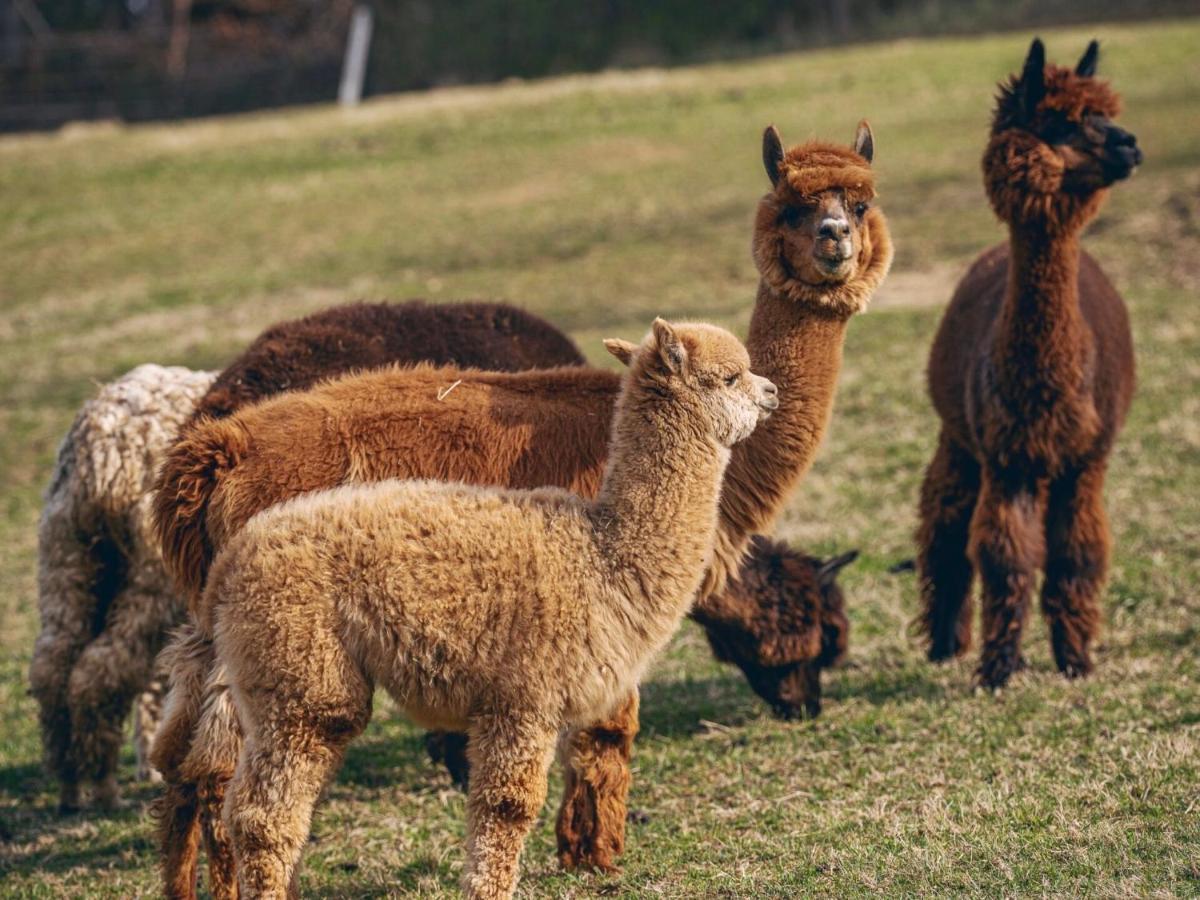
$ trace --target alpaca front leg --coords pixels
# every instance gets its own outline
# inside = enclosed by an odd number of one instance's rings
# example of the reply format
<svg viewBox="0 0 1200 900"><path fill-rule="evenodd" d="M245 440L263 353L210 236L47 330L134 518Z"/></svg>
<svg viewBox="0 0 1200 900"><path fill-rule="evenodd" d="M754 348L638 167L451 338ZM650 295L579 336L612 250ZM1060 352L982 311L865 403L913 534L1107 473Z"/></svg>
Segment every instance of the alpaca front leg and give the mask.
<svg viewBox="0 0 1200 900"><path fill-rule="evenodd" d="M497 900L514 896L518 876L520 856L527 836L546 798L547 778L558 730L547 723L490 716L474 721L470 730L468 748L471 771L467 808L467 859L462 888L471 900Z"/></svg>
<svg viewBox="0 0 1200 900"><path fill-rule="evenodd" d="M970 552L981 581L982 591L984 643L977 675L980 685L995 689L1003 686L1013 674L1024 666L1020 644L1036 570L1041 561L1043 549L1042 513L1045 507L1045 486L1013 487L1005 485L1001 477L988 474L985 478L970 528Z"/></svg>
<svg viewBox="0 0 1200 900"><path fill-rule="evenodd" d="M1083 676L1093 670L1089 647L1099 630L1101 616L1098 601L1106 578L1110 552L1110 533L1102 497L1105 467L1103 461L1082 472L1073 472L1051 486L1046 523L1046 562L1042 596L1043 613L1050 627L1051 643L1058 668L1068 678Z"/></svg>
<svg viewBox="0 0 1200 900"><path fill-rule="evenodd" d="M920 498L917 561L922 609L917 625L928 642L928 659L937 662L958 656L968 651L971 641L971 605L969 601L974 571L967 552L970 523L980 488L979 465L969 453L953 444L943 432L934 457L926 472Z"/></svg>
<svg viewBox="0 0 1200 900"><path fill-rule="evenodd" d="M629 767L633 743L639 728L639 696L636 688L609 719L582 729L574 729L565 736L560 753L564 771L564 791L556 825L556 832L560 864L567 869L580 868L608 872L617 872L616 860L624 850L628 792L632 778Z"/></svg>

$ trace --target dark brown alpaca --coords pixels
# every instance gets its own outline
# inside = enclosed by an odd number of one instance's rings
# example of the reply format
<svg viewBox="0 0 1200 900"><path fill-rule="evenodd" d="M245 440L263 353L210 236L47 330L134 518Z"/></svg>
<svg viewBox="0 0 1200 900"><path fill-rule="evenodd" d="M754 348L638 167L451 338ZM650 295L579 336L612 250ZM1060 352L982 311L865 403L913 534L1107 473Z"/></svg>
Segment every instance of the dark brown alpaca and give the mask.
<svg viewBox="0 0 1200 900"><path fill-rule="evenodd" d="M584 365L584 357L568 337L545 320L507 304L478 302L432 305L416 299L401 304L363 303L336 306L299 319L279 323L262 332L240 357L223 370L195 410L192 421L205 417L224 418L243 406L286 390L302 390L323 379L357 369L368 369L395 363L428 363L500 371L515 371L543 367Z"/></svg>
<svg viewBox="0 0 1200 900"><path fill-rule="evenodd" d="M1009 227L1010 241L982 254L957 288L935 340L929 362L929 390L942 422L938 448L925 476L920 505L919 556L923 609L920 620L932 661L963 654L970 645L971 609L968 598L975 573L982 587L983 648L977 676L983 685L1000 688L1023 664L1019 643L1037 568L1043 568L1042 605L1058 667L1068 678L1084 675L1092 669L1089 647L1101 622L1098 601L1108 565L1110 537L1102 496L1108 454L1129 407L1134 385L1134 356L1125 305L1096 262L1079 248L1080 232L1101 206L1110 185L1129 176L1142 159L1133 135L1113 124L1120 102L1108 85L1094 77L1099 47L1093 40L1074 71L1045 63L1043 44L1034 39L1022 73L1001 87L982 170L991 205Z"/></svg>

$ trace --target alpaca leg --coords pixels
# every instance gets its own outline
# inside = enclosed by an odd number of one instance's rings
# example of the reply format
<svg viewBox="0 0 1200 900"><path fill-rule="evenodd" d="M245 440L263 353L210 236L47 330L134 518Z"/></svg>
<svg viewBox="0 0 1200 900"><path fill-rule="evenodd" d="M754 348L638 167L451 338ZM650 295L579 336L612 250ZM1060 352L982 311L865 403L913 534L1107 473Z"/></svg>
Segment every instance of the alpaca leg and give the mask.
<svg viewBox="0 0 1200 900"><path fill-rule="evenodd" d="M1101 617L1098 601L1107 573L1110 549L1110 534L1102 496L1105 466L1103 461L1089 469L1069 474L1051 487L1046 525L1047 556L1042 594L1042 609L1050 627L1052 647L1059 670L1070 679L1088 674L1092 669L1089 647L1098 632Z"/></svg>
<svg viewBox="0 0 1200 900"><path fill-rule="evenodd" d="M75 525L50 516L43 521L39 542L38 588L41 629L35 644L29 676L32 693L39 706L39 721L46 768L60 783L60 812L75 812L79 807L79 776L72 751L72 732L68 690L71 673L79 656L94 635L94 623L103 606L97 591L103 575L101 560L91 547L81 544Z"/></svg>
<svg viewBox="0 0 1200 900"><path fill-rule="evenodd" d="M582 868L610 872L618 871L615 861L624 850L627 797L632 778L629 769L634 739L638 731L638 695L636 688L609 719L580 730L573 730L566 736L560 752L565 774L564 792L556 827L560 863L567 868Z"/></svg>
<svg viewBox="0 0 1200 900"><path fill-rule="evenodd" d="M971 644L971 610L970 597L973 569L967 554L969 528L980 485L979 465L970 454L954 445L943 433L934 457L927 469L921 491L918 535L918 567L922 606L918 624L928 643L928 658L933 661L942 661L965 653Z"/></svg>
<svg viewBox="0 0 1200 900"><path fill-rule="evenodd" d="M234 900L238 895L237 868L232 840L222 817L225 796L242 748L243 736L224 667L214 663L206 681L204 700L192 739L191 751L182 768L186 782L196 791L205 852L208 858L209 888L214 900Z"/></svg>
<svg viewBox="0 0 1200 900"><path fill-rule="evenodd" d="M211 643L200 636L190 624L184 624L159 657L159 664L166 670L170 687L163 702L163 715L151 748L150 763L163 776L164 789L154 803L151 814L157 825L163 880L163 894L171 900L191 900L195 898L200 836L200 800L196 783L188 776L185 764L192 752L205 698L205 685L215 661Z"/></svg>
<svg viewBox="0 0 1200 900"><path fill-rule="evenodd" d="M153 578L142 580L135 574L133 579L114 599L107 612L103 629L81 654L72 671L68 691L73 737L73 753L80 776L96 782L96 804L111 808L118 803L116 771L125 725L135 700L150 682L155 659L170 625L173 600Z"/></svg>
<svg viewBox="0 0 1200 900"><path fill-rule="evenodd" d="M465 790L469 784L469 765L467 757L467 736L461 733L435 731L426 733L425 738L426 751L433 763L444 764L456 787Z"/></svg>
<svg viewBox="0 0 1200 900"><path fill-rule="evenodd" d="M557 736L557 729L545 723L491 716L472 722L468 747L471 770L467 809L467 862L463 880L463 892L473 900L493 900L512 897L515 893L521 852L526 838L546 798L547 776Z"/></svg>
<svg viewBox="0 0 1200 900"><path fill-rule="evenodd" d="M157 783L161 781L161 774L150 763L151 748L161 719L166 682L166 672L159 671L154 675L144 691L136 698L134 710L134 742L137 765L137 776L139 780Z"/></svg>
<svg viewBox="0 0 1200 900"><path fill-rule="evenodd" d="M1044 485L1014 486L985 472L982 490L970 527L970 552L980 578L982 590L984 643L977 677L984 687L999 688L1024 665L1020 650L1021 634L1028 607L1036 570L1042 561L1043 547L1042 515L1046 498Z"/></svg>

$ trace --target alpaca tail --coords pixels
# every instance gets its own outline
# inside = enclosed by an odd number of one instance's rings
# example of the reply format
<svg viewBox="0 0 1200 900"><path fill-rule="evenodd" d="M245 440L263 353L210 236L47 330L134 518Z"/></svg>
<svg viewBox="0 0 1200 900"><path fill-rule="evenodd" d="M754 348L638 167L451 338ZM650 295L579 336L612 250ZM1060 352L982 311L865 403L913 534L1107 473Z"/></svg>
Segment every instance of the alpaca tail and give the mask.
<svg viewBox="0 0 1200 900"><path fill-rule="evenodd" d="M244 427L230 420L203 421L184 431L168 453L159 473L154 503L154 520L166 568L187 600L190 612L194 615L215 551L208 527L211 502L223 478L240 463L250 448L250 438Z"/></svg>

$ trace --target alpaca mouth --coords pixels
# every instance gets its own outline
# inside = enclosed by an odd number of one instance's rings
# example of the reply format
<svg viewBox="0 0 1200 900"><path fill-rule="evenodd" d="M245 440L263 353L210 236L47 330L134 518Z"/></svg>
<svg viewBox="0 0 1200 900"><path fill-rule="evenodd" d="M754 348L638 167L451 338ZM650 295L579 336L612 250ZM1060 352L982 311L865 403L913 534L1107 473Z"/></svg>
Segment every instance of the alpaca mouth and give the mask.
<svg viewBox="0 0 1200 900"><path fill-rule="evenodd" d="M1121 180L1129 177L1143 161L1143 155L1140 149L1135 145L1121 146L1114 150L1105 162L1106 175L1114 181Z"/></svg>

